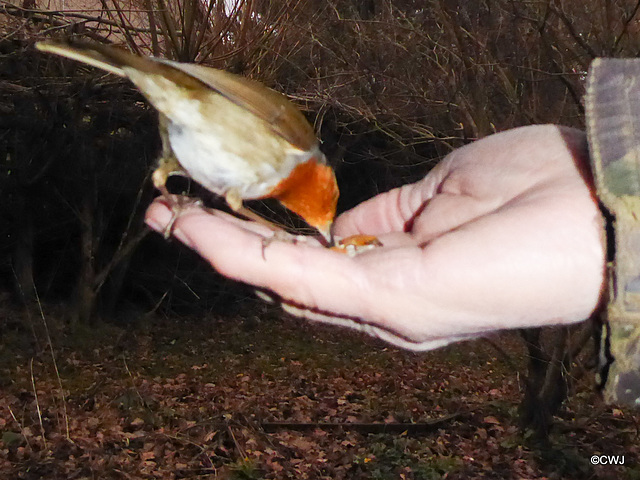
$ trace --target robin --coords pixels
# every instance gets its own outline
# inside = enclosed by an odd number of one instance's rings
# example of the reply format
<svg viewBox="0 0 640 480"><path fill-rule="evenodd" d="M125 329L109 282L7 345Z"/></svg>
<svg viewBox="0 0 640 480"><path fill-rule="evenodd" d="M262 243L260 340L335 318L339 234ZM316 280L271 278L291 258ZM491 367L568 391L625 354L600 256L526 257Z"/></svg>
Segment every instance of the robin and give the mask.
<svg viewBox="0 0 640 480"><path fill-rule="evenodd" d="M35 45L40 50L77 60L129 79L159 112L159 125L163 148L161 157L152 177L154 185L167 199L174 210L174 220L179 211L179 202L167 192L166 183L170 175L188 176L215 194L223 196L231 209L248 218L275 226L244 207L243 200L274 198L319 231L329 245L333 245L332 226L339 194L334 171L326 162L312 127L301 112L283 95L255 81L217 69L189 63L181 63L159 58L138 56L115 47L96 44L75 44L40 42ZM165 234L172 233L169 226Z"/></svg>

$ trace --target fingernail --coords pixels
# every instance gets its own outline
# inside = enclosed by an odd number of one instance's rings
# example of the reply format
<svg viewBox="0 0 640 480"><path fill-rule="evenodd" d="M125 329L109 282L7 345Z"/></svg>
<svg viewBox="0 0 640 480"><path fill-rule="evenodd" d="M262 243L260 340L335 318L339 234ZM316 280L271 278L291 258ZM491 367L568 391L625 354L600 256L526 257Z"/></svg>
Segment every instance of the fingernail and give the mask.
<svg viewBox="0 0 640 480"><path fill-rule="evenodd" d="M156 219L150 218L145 218L145 223L153 230L157 232L159 232L163 231L165 227L155 220Z"/></svg>

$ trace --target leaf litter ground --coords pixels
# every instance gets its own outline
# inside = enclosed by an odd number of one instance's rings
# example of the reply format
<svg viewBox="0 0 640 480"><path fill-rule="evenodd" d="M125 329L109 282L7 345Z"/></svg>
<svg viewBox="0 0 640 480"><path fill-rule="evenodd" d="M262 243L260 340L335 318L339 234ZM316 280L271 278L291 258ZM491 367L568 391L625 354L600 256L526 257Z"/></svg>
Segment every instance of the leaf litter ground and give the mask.
<svg viewBox="0 0 640 480"><path fill-rule="evenodd" d="M514 359L512 365L500 360L492 346L482 341L463 343L430 353L404 352L352 332L280 317L273 313L258 317L159 320L128 328L104 325L71 334L53 334L53 347L59 371L59 381L54 369L50 351L41 345L37 355L32 333L7 327L8 321L2 319L3 345L0 349L0 479L309 479L638 478L638 412L601 405L591 388L589 375L575 386L573 394L557 419L550 450L531 448L517 427L517 407L521 397L518 380L525 372L524 350L516 334L507 333L493 339ZM591 455L625 455L625 466L591 466Z"/></svg>

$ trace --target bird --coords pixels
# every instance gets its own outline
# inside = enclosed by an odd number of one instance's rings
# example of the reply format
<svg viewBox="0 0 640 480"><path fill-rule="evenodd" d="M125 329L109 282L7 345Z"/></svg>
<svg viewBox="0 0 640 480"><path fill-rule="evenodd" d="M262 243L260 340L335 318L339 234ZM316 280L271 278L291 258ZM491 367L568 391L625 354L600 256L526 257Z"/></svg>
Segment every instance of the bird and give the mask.
<svg viewBox="0 0 640 480"><path fill-rule="evenodd" d="M187 176L215 194L222 196L233 211L250 219L275 227L272 223L243 206L245 200L273 198L298 215L321 234L328 246L334 245L331 227L335 216L339 191L334 170L328 165L313 128L299 109L284 95L254 80L219 69L192 63L183 63L161 58L136 55L114 45L44 41L36 44L37 49L79 61L129 79L159 113L159 128L162 141L162 152L152 176L153 183L173 208L174 214L166 235L170 235L173 224L179 213L180 206L166 188L167 179L173 175Z"/></svg>

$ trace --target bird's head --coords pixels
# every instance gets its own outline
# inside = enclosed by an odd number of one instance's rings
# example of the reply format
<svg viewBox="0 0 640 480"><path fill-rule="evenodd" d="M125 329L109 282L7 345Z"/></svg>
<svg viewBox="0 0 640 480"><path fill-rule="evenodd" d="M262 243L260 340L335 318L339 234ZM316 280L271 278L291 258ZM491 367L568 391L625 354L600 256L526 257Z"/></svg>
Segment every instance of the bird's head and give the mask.
<svg viewBox="0 0 640 480"><path fill-rule="evenodd" d="M327 241L329 245L333 245L333 237L331 231L332 224L336 213L336 209L339 192L333 169L325 163L324 155L320 154L320 158L314 157L296 166L289 176L278 184L273 191L272 196L278 200L287 208L300 216L311 226L317 229Z"/></svg>

